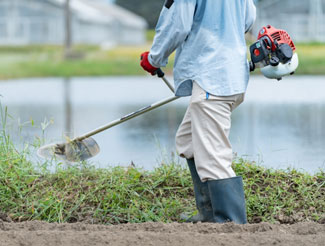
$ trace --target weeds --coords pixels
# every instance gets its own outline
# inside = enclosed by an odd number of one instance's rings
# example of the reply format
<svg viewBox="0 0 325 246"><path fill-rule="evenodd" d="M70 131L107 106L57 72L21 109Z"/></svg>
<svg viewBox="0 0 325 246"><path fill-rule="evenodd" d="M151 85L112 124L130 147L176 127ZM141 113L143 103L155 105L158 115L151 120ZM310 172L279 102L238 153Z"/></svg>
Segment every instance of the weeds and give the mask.
<svg viewBox="0 0 325 246"><path fill-rule="evenodd" d="M278 221L281 223L292 223L302 221L317 221L325 224L325 173L321 171L313 176L293 169L283 170L274 170L254 165L239 158L234 164L236 173L244 177L246 198L247 200L247 210L250 223L251 222L271 221L272 222Z"/></svg>
<svg viewBox="0 0 325 246"><path fill-rule="evenodd" d="M118 223L154 221L166 222L179 221L179 214L183 212L193 212L195 208L191 179L188 170L176 164L164 164L152 171L146 171L132 167L126 168L118 167L103 169L97 169L89 165L70 166L70 167L59 166L54 174L45 170L41 172L36 170L33 164L26 159L23 154L18 152L11 143L5 142L1 137L0 150L0 202L1 212L7 215L14 221L37 220L42 220L50 222L73 222L82 221L93 223L118 224ZM325 192L325 176L323 172L313 176L301 173L294 170L282 171L271 170L256 166L239 158L234 164L237 173L244 177L248 217L249 222L276 221L283 223L293 223L299 221L317 221L324 224Z"/></svg>
<svg viewBox="0 0 325 246"><path fill-rule="evenodd" d="M60 163L56 166L56 171L51 171L51 163L44 162L39 165L28 160L30 149L25 147L21 152L17 150L5 130L7 112L2 111L2 127L0 137L0 217L15 221L40 220L51 222L81 222L110 224L129 223L136 223L150 221L169 222L180 221L179 215L183 212L193 213L195 209L194 194L190 175L187 169L170 161L163 163L152 171L147 171L131 166L127 168L119 167L112 167L104 169L95 168L89 164L82 164L71 166ZM253 223L264 221L286 223L294 223L300 221L314 221L325 224L325 174L322 170L317 174L311 175L292 170L274 170L261 167L238 157L233 164L237 174L243 176L245 185L245 192L247 203L248 222Z"/></svg>

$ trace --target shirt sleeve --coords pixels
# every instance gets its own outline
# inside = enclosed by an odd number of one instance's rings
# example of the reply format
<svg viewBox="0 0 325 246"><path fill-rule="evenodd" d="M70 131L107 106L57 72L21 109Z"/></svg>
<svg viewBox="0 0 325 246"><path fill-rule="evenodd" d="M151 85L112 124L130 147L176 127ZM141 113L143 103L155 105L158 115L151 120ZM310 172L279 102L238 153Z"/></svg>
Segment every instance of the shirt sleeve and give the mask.
<svg viewBox="0 0 325 246"><path fill-rule="evenodd" d="M196 5L196 0L174 0L171 6L164 5L159 18L158 23L156 27L156 33L151 50L149 56L149 62L155 67L163 67L167 65L170 54L176 50L186 39L192 28L193 21Z"/></svg>
<svg viewBox="0 0 325 246"><path fill-rule="evenodd" d="M256 19L256 8L253 0L247 0L246 5L245 22L245 32L248 32L250 30L254 23Z"/></svg>

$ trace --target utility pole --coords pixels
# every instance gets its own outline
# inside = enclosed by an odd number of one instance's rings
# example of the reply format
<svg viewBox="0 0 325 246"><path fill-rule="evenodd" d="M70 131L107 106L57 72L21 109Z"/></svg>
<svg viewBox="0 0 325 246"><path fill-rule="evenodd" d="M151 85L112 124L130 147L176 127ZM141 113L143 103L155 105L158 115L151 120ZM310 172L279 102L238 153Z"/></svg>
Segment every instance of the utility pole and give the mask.
<svg viewBox="0 0 325 246"><path fill-rule="evenodd" d="M66 0L65 3L64 11L65 19L65 35L64 50L64 54L65 58L68 58L70 53L71 53L72 35L71 24L71 13L70 4L70 0Z"/></svg>
<svg viewBox="0 0 325 246"><path fill-rule="evenodd" d="M65 118L65 135L71 137L73 136L72 129L72 115L71 94L71 84L70 77L66 77L63 81L64 98ZM71 57L72 36L71 19L71 15L70 0L65 0L64 13L64 19L65 17L64 26L65 33L64 48L64 59L67 60Z"/></svg>

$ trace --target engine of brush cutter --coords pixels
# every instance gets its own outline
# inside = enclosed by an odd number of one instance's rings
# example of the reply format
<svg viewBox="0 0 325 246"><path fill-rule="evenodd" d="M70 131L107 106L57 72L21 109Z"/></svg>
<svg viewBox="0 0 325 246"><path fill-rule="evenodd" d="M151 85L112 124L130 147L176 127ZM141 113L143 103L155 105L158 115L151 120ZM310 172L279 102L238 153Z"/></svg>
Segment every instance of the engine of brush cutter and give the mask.
<svg viewBox="0 0 325 246"><path fill-rule="evenodd" d="M290 75L294 73L298 66L298 56L296 52L296 48L292 40L287 32L283 30L277 29L269 25L262 28L259 32L258 37L256 42L250 46L251 61L250 64L250 70L253 71L257 68L261 68L261 71L266 78L281 80L283 76Z"/></svg>

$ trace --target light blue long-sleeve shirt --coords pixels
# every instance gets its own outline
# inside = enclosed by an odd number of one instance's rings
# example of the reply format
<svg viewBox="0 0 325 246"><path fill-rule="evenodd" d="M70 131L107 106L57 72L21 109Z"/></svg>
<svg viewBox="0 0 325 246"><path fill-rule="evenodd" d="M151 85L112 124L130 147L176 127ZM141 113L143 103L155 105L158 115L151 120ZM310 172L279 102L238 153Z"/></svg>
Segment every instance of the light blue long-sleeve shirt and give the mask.
<svg viewBox="0 0 325 246"><path fill-rule="evenodd" d="M174 0L173 4L168 8L164 6L160 15L153 44L149 56L149 62L156 67L163 67L167 65L168 58L172 52L176 50L174 69L175 92L177 96L190 96L192 91L193 81L197 82L205 91L213 95L222 96L226 96L244 93L246 90L249 78L249 65L247 59L247 51L245 37L245 33L250 29L254 22L256 17L256 10L253 0Z"/></svg>

